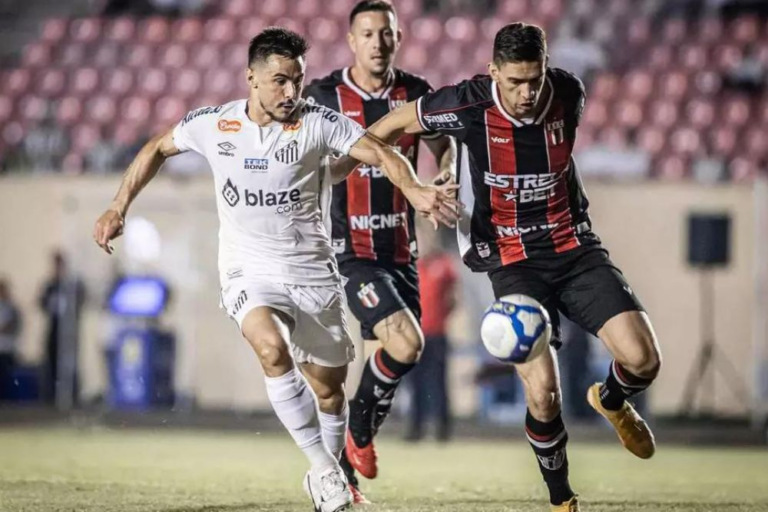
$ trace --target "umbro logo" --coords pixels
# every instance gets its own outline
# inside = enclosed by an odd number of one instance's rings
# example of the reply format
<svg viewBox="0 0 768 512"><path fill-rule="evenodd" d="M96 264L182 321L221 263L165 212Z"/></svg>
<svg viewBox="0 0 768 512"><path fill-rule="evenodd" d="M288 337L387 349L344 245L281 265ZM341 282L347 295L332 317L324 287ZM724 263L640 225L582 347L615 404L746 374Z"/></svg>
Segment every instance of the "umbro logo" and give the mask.
<svg viewBox="0 0 768 512"><path fill-rule="evenodd" d="M217 153L222 156L234 157L235 156L231 151L237 148L235 145L227 141L217 144L217 146L222 150Z"/></svg>

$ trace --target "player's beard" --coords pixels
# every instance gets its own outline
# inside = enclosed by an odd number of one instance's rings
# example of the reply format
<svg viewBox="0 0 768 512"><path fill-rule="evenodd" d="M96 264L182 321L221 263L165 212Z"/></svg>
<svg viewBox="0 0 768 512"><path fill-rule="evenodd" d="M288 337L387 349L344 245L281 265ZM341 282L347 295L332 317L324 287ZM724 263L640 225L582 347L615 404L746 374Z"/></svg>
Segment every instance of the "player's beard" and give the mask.
<svg viewBox="0 0 768 512"><path fill-rule="evenodd" d="M286 114L281 114L276 111L283 103L279 103L274 110L270 110L266 108L264 104L260 100L260 104L265 113L274 121L279 122L285 122L291 119L294 115L299 102L294 102L294 107L291 111Z"/></svg>

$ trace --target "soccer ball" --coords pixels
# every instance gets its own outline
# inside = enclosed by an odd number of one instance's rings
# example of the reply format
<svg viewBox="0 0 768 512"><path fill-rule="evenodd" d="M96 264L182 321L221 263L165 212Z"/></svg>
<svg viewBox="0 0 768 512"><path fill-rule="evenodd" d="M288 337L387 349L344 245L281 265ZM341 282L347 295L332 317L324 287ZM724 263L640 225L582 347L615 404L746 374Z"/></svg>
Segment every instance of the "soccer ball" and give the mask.
<svg viewBox="0 0 768 512"><path fill-rule="evenodd" d="M496 301L485 311L481 325L481 337L484 344L489 353L503 362L516 363L523 363L533 360L544 352L550 342L552 331L551 323L548 312L539 302L532 298L521 294L514 294L505 296Z"/></svg>

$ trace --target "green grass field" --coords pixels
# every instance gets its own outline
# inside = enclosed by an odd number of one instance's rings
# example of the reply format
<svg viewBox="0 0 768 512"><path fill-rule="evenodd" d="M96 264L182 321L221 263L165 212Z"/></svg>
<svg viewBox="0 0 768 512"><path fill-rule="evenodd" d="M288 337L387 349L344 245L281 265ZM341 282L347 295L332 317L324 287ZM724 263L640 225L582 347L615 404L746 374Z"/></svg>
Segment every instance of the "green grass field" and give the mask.
<svg viewBox="0 0 768 512"><path fill-rule="evenodd" d="M60 512L81 511L117 512L150 511L176 512L251 511L312 511L299 485L307 464L286 435L176 431L40 429L0 430L0 511ZM586 445L572 442L570 451L572 482L583 498L584 511L719 511L768 511L768 452L764 449L693 449L662 446L652 461L636 460L617 445ZM370 498L377 503L370 512L409 511L548 511L544 488L529 447L521 443L459 442L448 445L425 444L416 446L385 439L379 442L382 468L378 479L364 484Z"/></svg>

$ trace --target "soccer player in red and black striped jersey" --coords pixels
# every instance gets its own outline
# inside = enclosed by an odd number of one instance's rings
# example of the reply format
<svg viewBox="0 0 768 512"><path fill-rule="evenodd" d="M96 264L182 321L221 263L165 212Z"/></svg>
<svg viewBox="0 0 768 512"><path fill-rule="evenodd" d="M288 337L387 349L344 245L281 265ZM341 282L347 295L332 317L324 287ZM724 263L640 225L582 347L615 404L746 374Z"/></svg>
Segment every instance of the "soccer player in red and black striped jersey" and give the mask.
<svg viewBox="0 0 768 512"><path fill-rule="evenodd" d="M399 189L393 186L380 169L364 165L352 160L339 160L334 166L347 166L349 174L346 180L334 186L331 210L332 218L332 242L341 272L348 280L345 288L351 312L360 320L364 340L381 340L382 347L373 353L366 363L358 391L350 403L349 435L342 465L347 467L350 486L357 502L365 502L352 467L368 478L376 477L377 467L373 437L389 411L394 393L400 381L418 362L423 348L423 335L419 324L421 312L416 264L417 250L413 210ZM427 80L394 67L394 60L402 37L393 5L380 0L363 0L351 11L348 41L355 57L354 64L310 83L304 93L307 100L333 108L367 128L395 108L417 99L432 90ZM443 170L438 177L441 182L452 179L456 147L450 138L437 133L404 135L393 142L400 152L416 166L420 139L424 141Z"/></svg>
<svg viewBox="0 0 768 512"><path fill-rule="evenodd" d="M502 28L496 35L488 76L478 76L455 85L444 87L394 111L371 128L372 133L386 140L404 133L438 132L455 137L459 144L457 160L460 199L463 204L458 230L460 251L466 264L475 271L488 272L496 297L519 293L538 299L549 311L555 328L554 345L559 345L558 310L600 338L615 357L605 381L591 387L587 398L591 406L611 422L625 447L639 458L651 458L656 448L650 429L626 399L648 388L660 369L660 351L650 321L619 269L614 265L592 229L587 202L572 153L586 95L581 81L569 72L549 67L545 34L539 27L516 22ZM525 430L550 493L551 510L562 512L578 511L578 501L568 481L567 435L560 413L561 398L555 352L551 349L542 356L516 368L524 384L528 408Z"/></svg>

